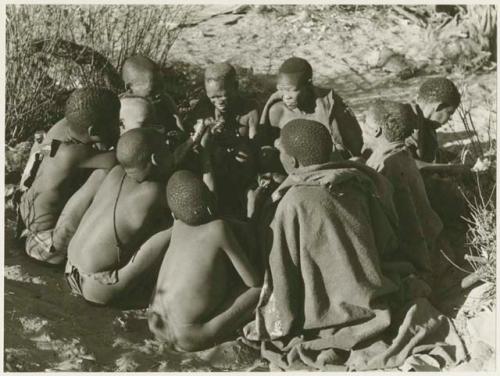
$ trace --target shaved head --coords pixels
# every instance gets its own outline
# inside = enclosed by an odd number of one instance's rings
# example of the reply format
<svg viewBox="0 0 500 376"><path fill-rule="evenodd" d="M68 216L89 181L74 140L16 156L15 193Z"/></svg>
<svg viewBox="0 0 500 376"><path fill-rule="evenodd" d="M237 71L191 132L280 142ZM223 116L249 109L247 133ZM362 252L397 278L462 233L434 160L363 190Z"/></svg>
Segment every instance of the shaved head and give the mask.
<svg viewBox="0 0 500 376"><path fill-rule="evenodd" d="M325 126L318 122L310 120L300 119L296 119L289 122L282 128L280 136L280 142L281 146L287 154L295 158L303 166L325 163L329 161L333 146L330 133Z"/></svg>
<svg viewBox="0 0 500 376"><path fill-rule="evenodd" d="M138 128L127 131L123 134L118 141L116 154L118 162L126 169L129 168L144 168L151 160L151 156L158 151L161 146L161 138L156 130L148 128Z"/></svg>
<svg viewBox="0 0 500 376"><path fill-rule="evenodd" d="M193 173L186 170L182 170L174 173L169 180L167 186L167 201L170 209L176 218L189 225L195 226L205 223L209 220L210 216L208 209L210 205L210 199L211 193L208 188L201 179Z"/></svg>
<svg viewBox="0 0 500 376"><path fill-rule="evenodd" d="M134 94L146 97L155 94L155 91L159 89L162 86L160 70L157 64L150 59L142 55L135 55L125 60L122 70L122 77L128 91L129 90Z"/></svg>
<svg viewBox="0 0 500 376"><path fill-rule="evenodd" d="M228 83L232 82L236 82L236 71L234 67L230 64L226 62L221 63L216 63L208 66L205 71L204 76L205 82L214 81Z"/></svg>
<svg viewBox="0 0 500 376"><path fill-rule="evenodd" d="M152 103L147 99L143 97L126 95L120 98L121 105L120 112L120 119L124 128L122 131L126 131L131 129L154 125L155 119L155 109Z"/></svg>

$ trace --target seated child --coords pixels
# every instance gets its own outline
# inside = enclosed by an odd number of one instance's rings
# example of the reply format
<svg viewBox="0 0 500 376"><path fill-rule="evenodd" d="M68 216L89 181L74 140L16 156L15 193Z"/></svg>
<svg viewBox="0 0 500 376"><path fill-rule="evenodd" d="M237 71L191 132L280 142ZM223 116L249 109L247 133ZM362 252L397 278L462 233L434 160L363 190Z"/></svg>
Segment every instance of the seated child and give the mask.
<svg viewBox="0 0 500 376"><path fill-rule="evenodd" d="M277 205L274 218L271 224L272 237L266 245L268 256L268 268L257 311L257 320L245 328L247 338L261 340L282 340L282 347L278 342L277 347L286 351L294 345L290 338L303 336L297 343L321 338L323 334L328 335L327 343L341 349L348 350L386 328L390 324L388 301L389 293L396 291L396 286L381 273L381 259L392 255L397 247L397 239L392 225L376 194L376 188L369 176L359 169L348 167L355 162L331 162L332 138L323 123L305 119L293 119L281 129L278 146L283 167L289 175L273 194L272 199Z"/></svg>
<svg viewBox="0 0 500 376"><path fill-rule="evenodd" d="M100 148L107 149L114 145L119 135L119 112L120 104L117 96L107 89L78 89L71 94L66 104L65 118L52 127L41 144L33 148L22 182L24 192L20 199L19 212L26 229L23 234L26 238L26 254L35 259L50 264L61 264L64 260L66 255L53 248L53 229L64 206L71 196L83 183L93 169L108 169L116 164L115 153L96 150ZM95 147L98 143L102 147Z"/></svg>
<svg viewBox="0 0 500 376"><path fill-rule="evenodd" d="M251 140L257 135L258 114L255 102L244 97L238 90L238 83L234 67L227 63L219 63L208 66L204 75L206 96L202 98L188 115L185 122L186 126L190 128L200 121L210 123L211 131L212 154L214 170L215 191L220 201L220 211L237 217L244 218L246 209L246 191L256 174L256 158Z"/></svg>
<svg viewBox="0 0 500 376"><path fill-rule="evenodd" d="M135 55L126 59L122 68L122 77L125 84L126 94L130 94L147 98L153 103L158 121L163 128L165 134L174 131L183 131L183 127L179 120L175 102L165 90L161 73L159 66L149 58L141 55Z"/></svg>
<svg viewBox="0 0 500 376"><path fill-rule="evenodd" d="M212 194L202 180L192 173L184 170L173 174L167 185L167 201L175 219L170 244L162 264L158 280L148 314L149 327L156 337L182 351L198 351L214 346L222 342L236 337L236 331L252 319L260 291L260 278L252 266L244 250L236 238L228 222L218 218Z"/></svg>
<svg viewBox="0 0 500 376"><path fill-rule="evenodd" d="M459 91L451 80L442 77L427 79L421 86L418 93L416 103L413 107L415 112L419 118L419 122L415 122L415 127L412 134L407 138L406 143L420 168L427 167L432 163L435 167L437 162L441 162L439 156L439 148L436 130L449 121L450 118L459 106L461 100Z"/></svg>
<svg viewBox="0 0 500 376"><path fill-rule="evenodd" d="M126 301L131 304L135 303L130 296L131 291L139 286L146 289L152 287L164 250L152 249L146 244L141 247L146 240L159 231L167 229L171 223L164 192L166 181L170 172L160 161L166 160L164 143L156 130L149 128L137 128L127 132L119 139L116 153L119 164L108 173L96 191L68 246L68 258L65 273L72 290L90 302L103 305L116 303L126 297L131 299ZM79 206L75 204L75 209L80 213Z"/></svg>
<svg viewBox="0 0 500 376"><path fill-rule="evenodd" d="M410 152L405 144L405 140L411 133L417 120L410 105L395 102L378 100L374 103L368 111L366 124L373 136L373 152L366 164L387 177L392 184L394 189L393 197L399 220L399 237L401 250L404 255L402 259L410 262L415 266L416 270L425 276L432 271L432 252L435 251L436 240L443 228L443 222L430 206L423 179Z"/></svg>
<svg viewBox="0 0 500 376"><path fill-rule="evenodd" d="M121 108L120 109L120 133L122 134L131 129L140 128L146 126L155 126L156 120L154 105L146 98L127 94L120 97Z"/></svg>
<svg viewBox="0 0 500 376"><path fill-rule="evenodd" d="M452 81L443 77L429 79L422 84L418 93L414 110L419 118L412 135L405 141L415 159L418 167L423 176L431 204L446 223L459 223L466 212L466 204L462 194L457 187L456 178L466 177L472 167L460 163L448 164L454 158L449 156L446 151L439 148L436 130L447 122L460 104L461 97L459 91ZM452 175L461 175L453 178Z"/></svg>
<svg viewBox="0 0 500 376"><path fill-rule="evenodd" d="M361 129L353 113L338 94L333 89L325 89L314 86L312 82L312 67L304 58L293 57L286 60L279 69L277 87L278 91L271 96L266 104L260 121L261 125L269 134L270 142L279 137L280 129L292 119L307 119L316 121L324 125L330 133L333 143L333 150L338 155L346 159L352 156L359 156L363 143Z"/></svg>

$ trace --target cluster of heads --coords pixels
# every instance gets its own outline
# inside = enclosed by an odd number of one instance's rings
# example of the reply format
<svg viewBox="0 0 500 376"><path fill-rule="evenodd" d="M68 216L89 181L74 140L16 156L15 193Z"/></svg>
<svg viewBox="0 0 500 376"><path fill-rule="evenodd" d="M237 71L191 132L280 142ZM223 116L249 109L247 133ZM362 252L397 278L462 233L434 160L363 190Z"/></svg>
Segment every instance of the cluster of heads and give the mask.
<svg viewBox="0 0 500 376"><path fill-rule="evenodd" d="M76 89L70 96L66 104L65 114L72 136L86 143L102 143L108 148L116 145L117 159L128 175L140 182L146 180L154 171L163 149L161 139L153 128L146 127L155 123L155 111L152 99L161 88L158 66L145 56L133 56L123 64L123 77L127 91L119 97L110 90L101 88ZM313 120L297 119L289 122L282 128L278 142L279 158L285 171L290 174L302 167L325 163L330 160L333 145L330 133L324 125ZM167 200L174 216L190 225L200 225L210 220L215 210L215 201L213 195L199 177L188 171L176 171L169 180L167 187ZM395 102L378 100L368 109L367 124L373 137L392 142L404 141L416 127L417 118L411 106ZM447 78L434 78L426 81L419 90L417 102L425 117L440 125L445 123L460 104L460 95L455 85ZM284 61L279 70L277 88L285 105L292 109L300 105L302 99L312 87L312 67L305 59L293 57ZM204 76L206 94L214 106L222 113L226 112L238 90L236 71L228 62L209 65ZM275 159L271 152L261 154L262 163L267 165L266 159ZM120 118L125 132L120 136Z"/></svg>

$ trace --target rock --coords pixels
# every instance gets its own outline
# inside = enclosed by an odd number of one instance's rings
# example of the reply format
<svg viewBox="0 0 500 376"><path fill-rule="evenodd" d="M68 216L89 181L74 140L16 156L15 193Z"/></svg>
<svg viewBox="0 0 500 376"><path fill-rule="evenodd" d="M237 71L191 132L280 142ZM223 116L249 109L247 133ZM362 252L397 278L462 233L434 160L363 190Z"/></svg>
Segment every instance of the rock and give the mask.
<svg viewBox="0 0 500 376"><path fill-rule="evenodd" d="M32 142L28 141L21 142L13 147L7 146L5 152L5 169L6 173L15 172L22 172L23 169L28 159L30 150L31 148Z"/></svg>
<svg viewBox="0 0 500 376"><path fill-rule="evenodd" d="M492 348L494 348L496 339L495 336L495 326L496 318L494 312L485 310L478 313L472 318L467 322L467 327L470 334L473 340L484 342Z"/></svg>

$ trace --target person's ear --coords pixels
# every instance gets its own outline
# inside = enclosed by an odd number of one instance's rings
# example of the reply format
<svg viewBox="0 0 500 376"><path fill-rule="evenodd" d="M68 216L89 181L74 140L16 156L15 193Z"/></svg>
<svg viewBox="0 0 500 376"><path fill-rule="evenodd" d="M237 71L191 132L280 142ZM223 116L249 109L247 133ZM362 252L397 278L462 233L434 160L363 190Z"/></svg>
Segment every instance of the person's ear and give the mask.
<svg viewBox="0 0 500 376"><path fill-rule="evenodd" d="M289 159L290 165L294 167L294 168L298 168L299 166L299 164L298 159L292 156L288 155L287 158Z"/></svg>
<svg viewBox="0 0 500 376"><path fill-rule="evenodd" d="M97 127L91 126L90 126L87 131L89 136L89 137L94 138L99 136L98 132L96 128Z"/></svg>
<svg viewBox="0 0 500 376"><path fill-rule="evenodd" d="M152 154L151 155L151 164L154 166L158 166L159 164L157 160L157 157L155 153L154 153Z"/></svg>
<svg viewBox="0 0 500 376"><path fill-rule="evenodd" d="M171 215L174 220L178 220L177 219L174 213L172 212L171 211Z"/></svg>
<svg viewBox="0 0 500 376"><path fill-rule="evenodd" d="M381 127L377 127L374 132L374 136L377 138L381 136L382 134L382 129Z"/></svg>

